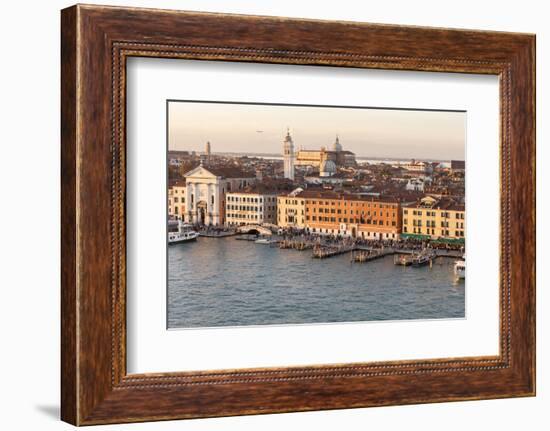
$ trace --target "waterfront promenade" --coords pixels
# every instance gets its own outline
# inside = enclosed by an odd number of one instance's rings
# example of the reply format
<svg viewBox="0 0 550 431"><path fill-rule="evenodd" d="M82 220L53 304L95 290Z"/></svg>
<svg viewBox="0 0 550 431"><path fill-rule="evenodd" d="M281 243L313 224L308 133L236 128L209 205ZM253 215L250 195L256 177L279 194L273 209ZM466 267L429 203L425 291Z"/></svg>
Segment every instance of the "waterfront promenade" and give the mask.
<svg viewBox="0 0 550 431"><path fill-rule="evenodd" d="M237 228L219 227L195 226L201 237L212 238L224 238L234 236L240 240L255 241L259 239L264 239L263 244L267 244L272 247L301 251L312 250L312 257L323 259L348 253L361 252L369 252L371 257L363 259L356 259L352 255L352 260L359 262L367 262L379 257L400 254L416 254L428 251L436 257L461 258L464 254L464 246L456 244L444 244L427 240L422 241L409 239L403 240L381 240L351 238L347 236L310 234L292 229L279 230L267 236L256 233L240 233Z"/></svg>
<svg viewBox="0 0 550 431"><path fill-rule="evenodd" d="M427 249L431 250L436 257L443 257L458 258L463 256L464 252L463 246L442 246L440 243L435 245L428 241L371 240L356 239L345 237L322 235L314 235L299 233L286 233L282 235L275 234L269 237L269 245L277 247L281 249L290 249L300 251L313 250L313 256L324 258L357 251L382 251L384 255L409 254L419 253ZM243 237L237 238L252 241L262 237L261 236L248 234ZM213 238L218 235L212 235Z"/></svg>

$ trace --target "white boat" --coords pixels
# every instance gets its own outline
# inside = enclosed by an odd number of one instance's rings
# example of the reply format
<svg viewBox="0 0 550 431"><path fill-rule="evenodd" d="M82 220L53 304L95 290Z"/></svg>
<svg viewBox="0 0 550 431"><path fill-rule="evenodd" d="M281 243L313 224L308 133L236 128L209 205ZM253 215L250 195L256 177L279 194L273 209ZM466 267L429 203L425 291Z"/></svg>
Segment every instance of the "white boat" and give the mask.
<svg viewBox="0 0 550 431"><path fill-rule="evenodd" d="M455 261L454 270L454 272L458 279L465 279L466 271L466 267L465 258L464 256L464 260L461 260Z"/></svg>
<svg viewBox="0 0 550 431"><path fill-rule="evenodd" d="M423 266L426 265L431 264L432 260L436 258L436 253L432 250L428 249L424 249L423 251L416 255L413 255L412 260L412 266L417 267Z"/></svg>
<svg viewBox="0 0 550 431"><path fill-rule="evenodd" d="M267 245L271 244L271 240L267 238L258 238L260 239L256 239L255 242L257 244L267 244Z"/></svg>
<svg viewBox="0 0 550 431"><path fill-rule="evenodd" d="M412 266L415 267L420 267L426 265L428 265L432 259L430 256L422 254L421 254L417 256L415 256L412 260Z"/></svg>
<svg viewBox="0 0 550 431"><path fill-rule="evenodd" d="M168 232L168 241L169 245L177 244L196 240L199 235L199 233L193 230L192 225L186 224L178 221L178 232Z"/></svg>

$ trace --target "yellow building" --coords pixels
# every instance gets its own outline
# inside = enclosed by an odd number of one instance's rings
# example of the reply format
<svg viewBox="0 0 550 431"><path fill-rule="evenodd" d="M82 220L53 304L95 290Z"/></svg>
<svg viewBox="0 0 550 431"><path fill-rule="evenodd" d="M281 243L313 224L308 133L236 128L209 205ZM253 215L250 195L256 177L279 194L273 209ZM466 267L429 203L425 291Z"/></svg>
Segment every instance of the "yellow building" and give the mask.
<svg viewBox="0 0 550 431"><path fill-rule="evenodd" d="M465 216L465 209L464 205L450 198L442 198L438 199L431 196L427 196L416 203L403 207L403 215L402 237L433 239L444 238L464 240L466 235Z"/></svg>
<svg viewBox="0 0 550 431"><path fill-rule="evenodd" d="M301 149L296 152L294 164L297 166L311 166L319 168L324 160L334 162L337 167L345 167L356 166L356 160L355 155L353 152L343 149L338 136L330 149L322 147L318 150Z"/></svg>
<svg viewBox="0 0 550 431"><path fill-rule="evenodd" d="M183 220L185 212L185 206L186 188L185 181L174 181L170 183L168 190L168 214L170 218Z"/></svg>
<svg viewBox="0 0 550 431"><path fill-rule="evenodd" d="M305 199L300 196L302 189L297 189L290 193L277 196L277 226L284 228L290 228L288 227L303 229L305 226Z"/></svg>

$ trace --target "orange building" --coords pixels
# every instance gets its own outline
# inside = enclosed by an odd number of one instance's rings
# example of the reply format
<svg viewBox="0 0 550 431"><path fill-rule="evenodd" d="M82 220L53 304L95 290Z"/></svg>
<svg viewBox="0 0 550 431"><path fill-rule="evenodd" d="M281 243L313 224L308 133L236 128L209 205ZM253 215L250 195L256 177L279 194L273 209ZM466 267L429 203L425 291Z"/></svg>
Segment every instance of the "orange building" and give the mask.
<svg viewBox="0 0 550 431"><path fill-rule="evenodd" d="M402 214L400 203L394 199L383 199L324 191L317 192L305 191L299 195L305 198L305 219L306 229L311 233L316 233L348 236L366 239L399 239L401 228L401 220Z"/></svg>

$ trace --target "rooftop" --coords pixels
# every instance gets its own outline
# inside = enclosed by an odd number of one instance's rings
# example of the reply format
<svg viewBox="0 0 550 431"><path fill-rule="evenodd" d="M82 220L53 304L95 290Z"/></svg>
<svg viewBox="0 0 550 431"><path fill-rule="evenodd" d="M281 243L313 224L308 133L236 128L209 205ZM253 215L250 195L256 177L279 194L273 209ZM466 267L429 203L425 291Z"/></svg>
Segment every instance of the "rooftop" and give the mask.
<svg viewBox="0 0 550 431"><path fill-rule="evenodd" d="M236 190L227 193L229 194L278 194L281 192L291 192L295 187L291 180L283 179L280 180L273 180L265 181L249 186L242 190Z"/></svg>
<svg viewBox="0 0 550 431"><path fill-rule="evenodd" d="M170 179L168 182L168 186L169 188L176 187L185 187L186 183L185 179Z"/></svg>
<svg viewBox="0 0 550 431"><path fill-rule="evenodd" d="M215 166L209 166L207 165L203 167L217 176L225 178L255 178L256 176L255 172L247 171L243 169L238 167L226 166L221 167Z"/></svg>
<svg viewBox="0 0 550 431"><path fill-rule="evenodd" d="M371 202L375 202L398 203L398 200L392 197L384 197L364 196L356 194L337 192L329 190L305 190L299 193L294 196L290 196L290 194L282 195L283 196L295 197L307 199L316 199L337 200L356 201Z"/></svg>
<svg viewBox="0 0 550 431"><path fill-rule="evenodd" d="M255 178L256 176L255 172L251 171L248 171L237 166L221 166L206 164L202 164L203 168L215 175L224 178ZM197 163L190 168L188 172L190 172L201 165Z"/></svg>
<svg viewBox="0 0 550 431"><path fill-rule="evenodd" d="M463 160L451 160L451 169L465 169L465 161Z"/></svg>
<svg viewBox="0 0 550 431"><path fill-rule="evenodd" d="M455 211L465 211L465 205L461 203L454 199L446 197L438 198L431 196L427 196L414 203L406 206L412 208L431 209L435 209Z"/></svg>

